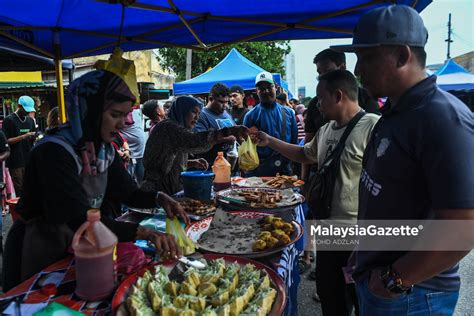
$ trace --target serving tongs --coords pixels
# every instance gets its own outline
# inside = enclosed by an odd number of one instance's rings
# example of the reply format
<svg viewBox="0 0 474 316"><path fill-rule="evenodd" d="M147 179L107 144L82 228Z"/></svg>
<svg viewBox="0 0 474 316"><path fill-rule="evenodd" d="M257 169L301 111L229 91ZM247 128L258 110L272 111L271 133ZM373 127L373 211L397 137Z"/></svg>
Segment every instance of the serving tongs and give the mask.
<svg viewBox="0 0 474 316"><path fill-rule="evenodd" d="M184 274L187 270L187 267L192 267L196 269L204 269L207 265L200 261L199 259L203 258L202 254L198 253L195 253L189 256L179 258L177 263L169 273L169 279L178 282L184 281Z"/></svg>

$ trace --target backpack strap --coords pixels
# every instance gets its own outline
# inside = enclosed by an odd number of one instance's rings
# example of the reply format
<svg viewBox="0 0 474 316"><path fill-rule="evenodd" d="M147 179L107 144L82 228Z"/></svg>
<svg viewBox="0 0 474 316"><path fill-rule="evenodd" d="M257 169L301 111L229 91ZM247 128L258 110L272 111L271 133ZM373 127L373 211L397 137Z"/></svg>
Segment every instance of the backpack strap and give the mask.
<svg viewBox="0 0 474 316"><path fill-rule="evenodd" d="M59 145L63 147L73 158L76 163L78 170L78 174L80 175L82 171L82 163L80 159L78 154L75 151L71 144L66 141L63 137L52 135L47 135L42 139L35 144L34 148L35 148L42 145L46 143L54 143Z"/></svg>

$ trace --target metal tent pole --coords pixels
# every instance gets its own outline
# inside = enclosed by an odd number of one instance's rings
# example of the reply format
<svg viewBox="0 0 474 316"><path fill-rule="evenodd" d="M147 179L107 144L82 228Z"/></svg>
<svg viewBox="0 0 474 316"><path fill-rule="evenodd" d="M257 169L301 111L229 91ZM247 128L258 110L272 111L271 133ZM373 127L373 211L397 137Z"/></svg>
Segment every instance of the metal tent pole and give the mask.
<svg viewBox="0 0 474 316"><path fill-rule="evenodd" d="M54 32L54 41L55 59L54 57L55 65L56 78L57 88L57 100L59 111L59 118L61 123L65 123L67 119L66 114L64 98L64 90L63 83L62 64L61 58L60 39L60 32Z"/></svg>

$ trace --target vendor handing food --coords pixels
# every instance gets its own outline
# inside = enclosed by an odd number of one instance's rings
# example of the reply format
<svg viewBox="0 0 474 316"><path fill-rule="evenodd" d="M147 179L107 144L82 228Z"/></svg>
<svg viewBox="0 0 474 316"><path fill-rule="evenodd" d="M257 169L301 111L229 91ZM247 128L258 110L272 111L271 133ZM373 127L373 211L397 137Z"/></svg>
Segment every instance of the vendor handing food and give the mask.
<svg viewBox="0 0 474 316"><path fill-rule="evenodd" d="M179 204L163 192L148 192L137 188L121 162L111 143L124 125L127 114L131 111L136 98L123 80L111 72L99 70L90 72L71 83L66 98L66 104L69 122L53 130L33 148L26 166L24 181L24 192L16 209L21 216L20 220L15 221L8 234L5 249L3 268L4 283L3 290L7 291L52 263L66 256L74 233L86 219L87 209L100 208L102 214L101 219L117 236L121 242L143 239L154 243L158 251L172 257L179 256L180 252L174 237L141 227L136 224L115 221L110 210L110 201L119 202L133 207L144 208L162 206L170 218L178 214L189 224L189 219Z"/></svg>
<svg viewBox="0 0 474 316"><path fill-rule="evenodd" d="M145 174L144 181L142 188L149 190L157 190L165 192L168 194L174 194L182 189L182 185L180 179L181 172L188 168L194 168L207 170L209 166L205 159L200 159L192 160L188 159L188 155L202 153L209 151L215 144L237 139L240 140L248 135L248 128L243 126L238 126L226 127L222 129L197 132L192 131L198 119L203 106L202 102L193 97L187 96L183 96L177 98L172 104L168 114L169 119L163 121L157 124L151 133L147 142L144 157Z"/></svg>

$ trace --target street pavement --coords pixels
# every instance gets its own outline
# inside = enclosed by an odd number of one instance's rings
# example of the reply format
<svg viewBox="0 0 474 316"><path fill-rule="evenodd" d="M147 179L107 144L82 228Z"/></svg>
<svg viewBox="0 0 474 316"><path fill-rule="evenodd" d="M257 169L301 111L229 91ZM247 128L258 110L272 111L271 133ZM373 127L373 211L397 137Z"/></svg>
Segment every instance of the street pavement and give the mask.
<svg viewBox="0 0 474 316"><path fill-rule="evenodd" d="M474 316L474 251L470 251L472 252L462 260L460 269L461 275L461 287L460 296L454 316ZM320 304L313 299L314 294L316 290L316 282L308 280L308 273L301 276L301 281L298 294L298 310L300 316L321 316L322 314ZM5 240L6 233L11 225L11 218L10 215L3 217L3 235ZM2 263L0 260L0 270L1 272Z"/></svg>
<svg viewBox="0 0 474 316"><path fill-rule="evenodd" d="M461 288L460 295L454 315L457 316L474 316L474 251L471 251L461 262L460 266L461 280ZM300 316L321 316L322 314L320 304L313 299L314 293L316 290L316 282L308 280L308 273L307 273L301 277L301 281L298 294L298 308Z"/></svg>

